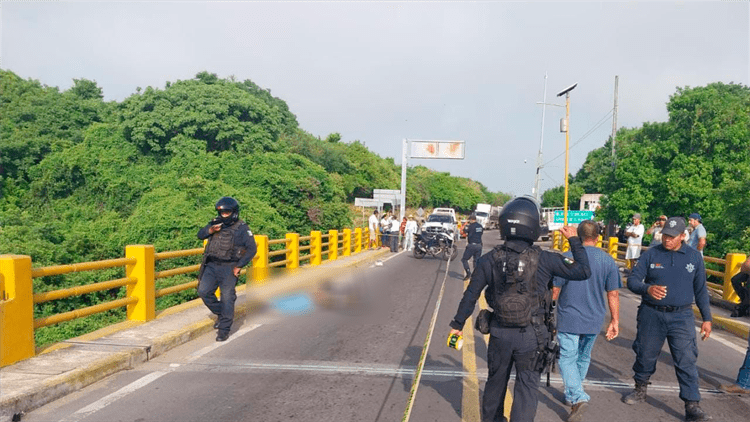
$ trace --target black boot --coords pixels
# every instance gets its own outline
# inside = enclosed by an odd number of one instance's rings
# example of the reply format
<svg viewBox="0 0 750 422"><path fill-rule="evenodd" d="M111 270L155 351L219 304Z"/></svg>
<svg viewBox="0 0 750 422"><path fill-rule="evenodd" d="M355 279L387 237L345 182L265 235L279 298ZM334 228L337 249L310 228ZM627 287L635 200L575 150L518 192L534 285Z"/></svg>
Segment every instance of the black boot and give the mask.
<svg viewBox="0 0 750 422"><path fill-rule="evenodd" d="M704 413L700 407L698 401L685 401L685 421L709 421L711 418Z"/></svg>
<svg viewBox="0 0 750 422"><path fill-rule="evenodd" d="M630 405L646 401L647 389L647 385L651 383L645 382L641 383L636 381L635 388L633 392L626 396L622 400L623 402Z"/></svg>

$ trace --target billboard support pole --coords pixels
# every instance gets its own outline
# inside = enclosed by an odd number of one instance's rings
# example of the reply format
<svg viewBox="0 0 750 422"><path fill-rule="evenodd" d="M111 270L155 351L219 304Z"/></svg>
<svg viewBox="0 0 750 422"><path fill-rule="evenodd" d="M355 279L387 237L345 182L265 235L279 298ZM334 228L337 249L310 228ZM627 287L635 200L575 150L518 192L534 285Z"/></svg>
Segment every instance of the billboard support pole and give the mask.
<svg viewBox="0 0 750 422"><path fill-rule="evenodd" d="M405 215L405 204L406 182L406 175L408 152L408 139L404 138L402 148L402 170L401 174L400 211L399 222L402 221Z"/></svg>

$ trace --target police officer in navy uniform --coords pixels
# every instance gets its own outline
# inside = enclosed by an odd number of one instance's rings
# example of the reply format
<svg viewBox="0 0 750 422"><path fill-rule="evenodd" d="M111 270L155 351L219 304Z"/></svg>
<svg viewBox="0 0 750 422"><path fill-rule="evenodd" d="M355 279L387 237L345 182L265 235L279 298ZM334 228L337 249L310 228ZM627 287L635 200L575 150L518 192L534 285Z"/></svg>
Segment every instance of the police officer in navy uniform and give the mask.
<svg viewBox="0 0 750 422"><path fill-rule="evenodd" d="M545 315L551 307L551 289L554 275L572 280L584 280L590 277L590 272L587 255L574 227L566 226L561 229L562 234L568 239L573 256L572 260L554 252L544 251L532 244L540 234L540 208L533 198L524 196L514 199L504 206L499 219L501 233L506 241L481 257L478 261L454 318L450 323L451 333L461 335L465 321L473 313L477 299L484 290L489 305L495 304L494 314L489 323L489 334L488 359L489 375L484 391L482 406L483 422L504 422L504 404L507 386L512 366L516 368L516 376L510 421L534 421L538 402L538 389L543 368L539 367L542 349L552 338L543 321ZM525 310L530 315L531 323L522 327L501 323L499 315L507 312L497 304L509 291L503 287L510 274L521 274L531 288L526 292L531 298Z"/></svg>
<svg viewBox="0 0 750 422"><path fill-rule="evenodd" d="M642 296L637 318L637 335L632 347L636 354L636 360L633 366L635 385L635 390L621 400L629 405L645 401L650 376L654 373L665 338L669 345L680 390L679 396L685 403L686 421L705 421L711 419L700 408L699 378L696 364L698 353L692 306L693 300L699 308L703 322L700 329L702 341L709 337L712 327L712 319L703 258L699 251L682 243L686 225L683 217L670 217L662 228L662 243L644 252L627 280L627 287L633 292Z"/></svg>
<svg viewBox="0 0 750 422"><path fill-rule="evenodd" d="M218 316L215 326L218 330L216 341L225 341L228 337L233 321L236 296L235 287L242 267L251 262L257 250L257 246L251 231L245 222L239 219L240 205L233 197L222 197L215 205L218 215L207 225L198 231L197 237L202 240L208 239L199 275L198 295L211 312ZM220 301L216 297L216 289L220 287Z"/></svg>
<svg viewBox="0 0 750 422"><path fill-rule="evenodd" d="M473 258L474 267L476 268L478 259L480 258L482 250L482 239L483 229L482 225L476 222L476 216L473 212L469 218L470 224L462 230L467 234L467 245L461 260L465 271L465 275L464 280L468 280L471 275L471 270L469 264L469 260Z"/></svg>

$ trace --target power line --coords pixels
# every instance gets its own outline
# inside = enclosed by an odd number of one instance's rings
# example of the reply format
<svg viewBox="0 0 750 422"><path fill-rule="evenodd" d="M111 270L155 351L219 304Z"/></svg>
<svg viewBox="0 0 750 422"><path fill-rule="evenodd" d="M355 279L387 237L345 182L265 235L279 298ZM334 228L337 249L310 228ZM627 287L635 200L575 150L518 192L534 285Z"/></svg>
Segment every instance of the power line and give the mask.
<svg viewBox="0 0 750 422"><path fill-rule="evenodd" d="M605 123L610 116L614 109L610 109L604 117L598 122L580 138L572 145L571 144L570 149L574 147L585 139L603 124ZM563 152L553 158L544 164L545 166L565 154L565 150Z"/></svg>

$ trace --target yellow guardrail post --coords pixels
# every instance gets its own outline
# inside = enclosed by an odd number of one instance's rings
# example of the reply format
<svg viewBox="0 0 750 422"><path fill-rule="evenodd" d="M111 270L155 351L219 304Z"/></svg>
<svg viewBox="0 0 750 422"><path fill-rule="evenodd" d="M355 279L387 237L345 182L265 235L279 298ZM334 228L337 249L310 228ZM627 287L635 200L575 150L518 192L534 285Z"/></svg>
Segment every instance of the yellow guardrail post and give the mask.
<svg viewBox="0 0 750 422"><path fill-rule="evenodd" d="M0 273L4 281L4 287L2 311L0 315L0 366L5 366L35 356L33 305L33 286L31 274L32 263L30 256L18 255L0 255Z"/></svg>
<svg viewBox="0 0 750 422"><path fill-rule="evenodd" d="M351 254L351 243L352 235L351 237L352 232L349 228L343 230L343 251L342 255L345 256L350 256Z"/></svg>
<svg viewBox="0 0 750 422"><path fill-rule="evenodd" d="M560 249L559 245L561 234L559 231L554 231L553 233L553 237L552 248L558 250Z"/></svg>
<svg viewBox="0 0 750 422"><path fill-rule="evenodd" d="M596 244L597 248L601 249L602 248L603 240L603 236L599 235L597 238L597 240Z"/></svg>
<svg viewBox="0 0 750 422"><path fill-rule="evenodd" d="M259 282L268 278L269 270L268 264L269 256L269 241L267 235L253 235L257 246L257 251L252 262L252 266L253 282Z"/></svg>
<svg viewBox="0 0 750 422"><path fill-rule="evenodd" d="M608 253L613 259L617 260L618 258L618 243L619 239L616 237L609 237L607 254Z"/></svg>
<svg viewBox="0 0 750 422"><path fill-rule="evenodd" d="M287 269L293 269L299 267L299 260L300 252L299 241L300 235L297 233L287 233L285 238L288 240L286 248L288 251L286 254L286 260L289 261L286 266Z"/></svg>
<svg viewBox="0 0 750 422"><path fill-rule="evenodd" d="M311 266L316 266L321 264L322 260L322 231L312 231L310 235L311 236L310 243L311 248L310 249L311 256L310 263Z"/></svg>
<svg viewBox="0 0 750 422"><path fill-rule="evenodd" d="M368 227L363 230L363 240L362 238L363 244L362 248L366 250L370 249L370 231L369 227Z"/></svg>
<svg viewBox="0 0 750 422"><path fill-rule="evenodd" d="M362 229L360 228L355 228L354 233L354 253L360 253L362 249Z"/></svg>
<svg viewBox="0 0 750 422"><path fill-rule="evenodd" d="M728 253L725 258L726 263L725 266L723 288L723 299L731 302L738 303L740 302L739 298L734 289L731 283L731 278L738 273L742 264L747 258L746 254L732 253Z"/></svg>
<svg viewBox="0 0 750 422"><path fill-rule="evenodd" d="M338 256L338 230L329 230L329 236L328 241L329 245L328 254L328 259L331 261L336 260Z"/></svg>
<svg viewBox="0 0 750 422"><path fill-rule="evenodd" d="M561 251L564 252L568 251L570 250L570 246L567 238L565 238L561 236L561 243L562 243L561 247Z"/></svg>
<svg viewBox="0 0 750 422"><path fill-rule="evenodd" d="M128 298L133 297L137 299L137 303L127 305L127 319L135 321L149 321L155 319L155 250L153 245L128 245L125 252L127 258L135 258L137 263L126 265L126 276L137 279L136 283L127 285L126 292Z"/></svg>

